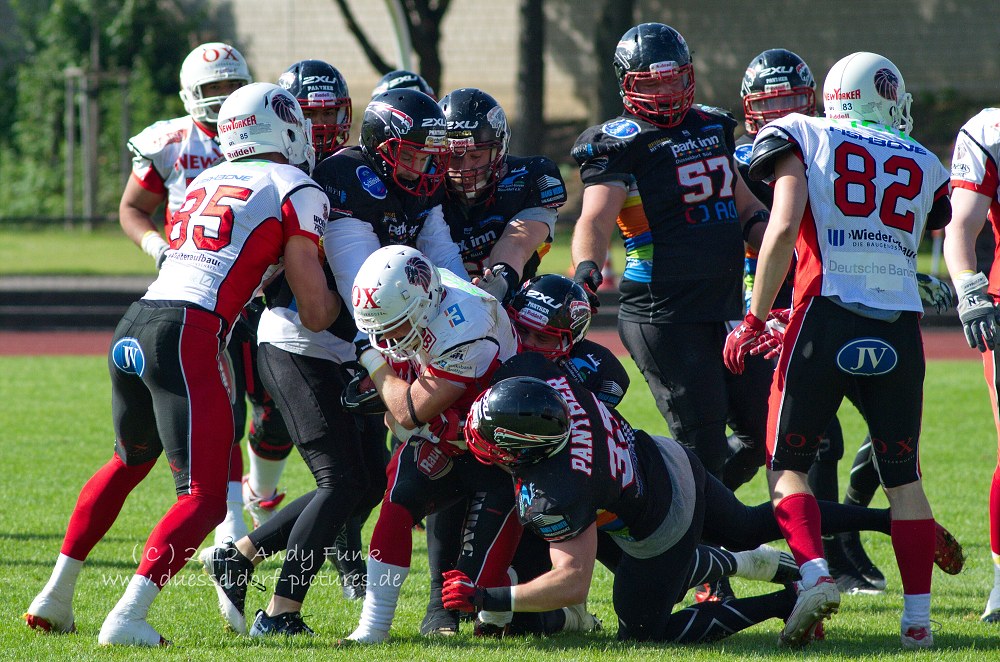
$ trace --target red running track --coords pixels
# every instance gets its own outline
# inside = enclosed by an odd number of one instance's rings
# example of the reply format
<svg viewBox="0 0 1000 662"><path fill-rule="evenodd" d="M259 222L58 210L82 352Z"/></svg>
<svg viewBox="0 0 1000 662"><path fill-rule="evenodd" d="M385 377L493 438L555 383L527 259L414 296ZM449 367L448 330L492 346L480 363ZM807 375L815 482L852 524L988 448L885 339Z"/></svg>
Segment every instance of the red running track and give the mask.
<svg viewBox="0 0 1000 662"><path fill-rule="evenodd" d="M0 331L0 356L47 355L104 355L109 349L112 331L44 331L32 332ZM926 356L929 360L980 360L980 354L968 347L962 332L957 329L928 329L923 332ZM591 329L587 337L607 347L619 355L627 355L615 329Z"/></svg>

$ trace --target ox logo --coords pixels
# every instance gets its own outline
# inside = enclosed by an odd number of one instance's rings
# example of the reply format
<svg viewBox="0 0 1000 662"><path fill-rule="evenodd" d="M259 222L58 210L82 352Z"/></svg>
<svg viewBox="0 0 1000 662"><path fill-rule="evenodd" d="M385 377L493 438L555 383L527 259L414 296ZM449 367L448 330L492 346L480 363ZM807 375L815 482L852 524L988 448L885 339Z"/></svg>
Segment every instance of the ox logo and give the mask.
<svg viewBox="0 0 1000 662"><path fill-rule="evenodd" d="M877 338L858 338L844 345L839 351L836 358L836 362L839 369L847 374L863 376L873 376L885 374L893 370L898 363L898 354L894 348L884 340Z"/></svg>
<svg viewBox="0 0 1000 662"><path fill-rule="evenodd" d="M352 304L355 309L376 309L380 308L373 297L378 288L376 287L360 287L356 285L352 289Z"/></svg>
<svg viewBox="0 0 1000 662"><path fill-rule="evenodd" d="M137 339L132 337L126 337L117 341L112 348L112 359L117 369L125 373L142 376L144 369L144 355L141 347Z"/></svg>

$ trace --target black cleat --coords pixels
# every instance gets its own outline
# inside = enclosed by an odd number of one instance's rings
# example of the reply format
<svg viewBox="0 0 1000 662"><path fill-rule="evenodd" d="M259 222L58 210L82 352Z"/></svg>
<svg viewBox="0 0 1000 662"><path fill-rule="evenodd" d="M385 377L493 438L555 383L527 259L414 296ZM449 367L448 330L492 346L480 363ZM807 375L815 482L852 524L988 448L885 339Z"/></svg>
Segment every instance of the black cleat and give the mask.
<svg viewBox="0 0 1000 662"><path fill-rule="evenodd" d="M433 604L428 604L425 616L420 626L420 635L427 637L448 637L456 635L459 630L459 611L451 610L444 609L439 602L437 605Z"/></svg>
<svg viewBox="0 0 1000 662"><path fill-rule="evenodd" d="M283 635L287 636L304 635L311 636L316 633L304 623L300 612L288 612L269 617L263 610L258 610L254 621L249 631L249 637L257 637L275 635Z"/></svg>
<svg viewBox="0 0 1000 662"><path fill-rule="evenodd" d="M229 626L239 634L246 634L245 606L247 587L252 581L254 567L251 561L241 554L232 542L228 542L224 545L205 548L198 556L206 573L210 576L217 593L221 613Z"/></svg>
<svg viewBox="0 0 1000 662"><path fill-rule="evenodd" d="M858 572L862 578L877 589L884 590L886 586L886 577L878 567L869 558L861 542L859 532L838 533L836 537L840 539L845 556Z"/></svg>

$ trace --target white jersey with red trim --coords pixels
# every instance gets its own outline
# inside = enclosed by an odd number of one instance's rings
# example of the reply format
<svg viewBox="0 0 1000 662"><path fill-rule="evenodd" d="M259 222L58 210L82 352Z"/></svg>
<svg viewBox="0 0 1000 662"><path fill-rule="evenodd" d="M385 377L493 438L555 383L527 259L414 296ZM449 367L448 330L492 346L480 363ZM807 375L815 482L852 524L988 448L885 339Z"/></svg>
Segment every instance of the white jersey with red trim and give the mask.
<svg viewBox="0 0 1000 662"><path fill-rule="evenodd" d="M806 168L809 200L796 243L797 265L794 287L795 304L810 296L836 296L842 301L889 311L923 311L916 281L916 255L928 215L937 199L948 193L948 174L938 157L910 137L881 125L792 114L772 122L759 132L754 145L776 136L796 144Z"/></svg>
<svg viewBox="0 0 1000 662"><path fill-rule="evenodd" d="M297 235L305 236L318 246L329 211L327 196L304 172L293 166L261 160L222 164L199 175L189 187L186 199L174 216L174 223L168 239L170 246L157 278L150 286L144 298L154 300L177 300L195 303L222 316L230 325L261 284L278 270L288 238Z"/></svg>
<svg viewBox="0 0 1000 662"><path fill-rule="evenodd" d="M438 268L444 291L439 313L422 332L423 345L417 356L412 362L418 373L425 370L434 376L471 386L481 382L482 388L471 394L473 399L485 387L491 374L499 365L517 352L517 342L507 313L494 297L456 276L449 270Z"/></svg>
<svg viewBox="0 0 1000 662"><path fill-rule="evenodd" d="M1000 162L1000 108L986 108L963 125L957 136L952 158L951 171L951 184L953 189L963 188L985 196L991 200L988 217L996 234L1000 229L1000 174L997 167ZM1000 296L1000 260L994 260L990 275L989 293ZM995 252L1000 252L999 245Z"/></svg>
<svg viewBox="0 0 1000 662"><path fill-rule="evenodd" d="M179 209L185 198L187 186L203 171L223 158L215 133L197 123L189 116L156 122L129 140L127 145L133 156L132 175L145 190L167 197L165 233L169 233L172 213Z"/></svg>

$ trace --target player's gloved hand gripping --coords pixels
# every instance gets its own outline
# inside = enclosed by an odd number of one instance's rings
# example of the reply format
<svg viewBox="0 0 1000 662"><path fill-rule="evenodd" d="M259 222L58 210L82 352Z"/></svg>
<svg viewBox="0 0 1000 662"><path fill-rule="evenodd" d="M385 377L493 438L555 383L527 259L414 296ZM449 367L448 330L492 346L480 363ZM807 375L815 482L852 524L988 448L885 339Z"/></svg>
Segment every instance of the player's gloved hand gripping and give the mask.
<svg viewBox="0 0 1000 662"><path fill-rule="evenodd" d="M590 305L595 309L599 307L600 301L596 293L598 289L603 282L603 276L600 268L594 261L586 260L579 263L576 268L573 279L577 283L582 285L588 297Z"/></svg>
<svg viewBox="0 0 1000 662"><path fill-rule="evenodd" d="M454 610L470 613L483 610L492 611L511 611L512 589L508 587L491 588L487 589L476 585L463 571L455 569L443 573L442 601L445 609Z"/></svg>
<svg viewBox="0 0 1000 662"><path fill-rule="evenodd" d="M734 374L743 374L745 356L749 353L766 327L765 322L748 312L744 319L726 338L723 354L724 363L727 369Z"/></svg>
<svg viewBox="0 0 1000 662"><path fill-rule="evenodd" d="M770 312L766 321L766 329L754 342L749 352L753 356L763 355L764 359L771 359L779 356L784 340L785 332L790 319L791 308L774 310Z"/></svg>
<svg viewBox="0 0 1000 662"><path fill-rule="evenodd" d="M489 267L481 278L475 284L492 295L503 304L507 304L520 287L520 275L513 267L503 262L499 262Z"/></svg>
<svg viewBox="0 0 1000 662"><path fill-rule="evenodd" d="M969 346L982 352L993 349L996 343L997 329L997 314L995 305L987 291L989 283L987 277L980 272L974 274L970 271L961 273L954 279L959 300L957 308Z"/></svg>
<svg viewBox="0 0 1000 662"><path fill-rule="evenodd" d="M938 314L943 314L955 305L955 295L947 282L929 274L917 273L916 278L921 301L925 306L934 308Z"/></svg>

